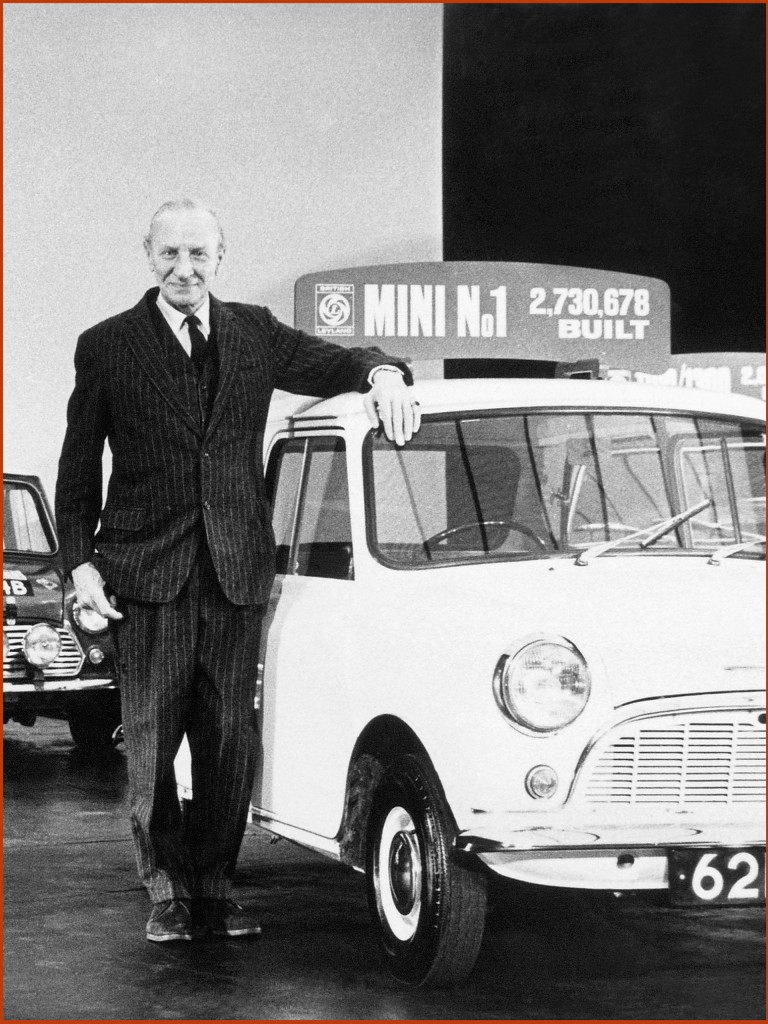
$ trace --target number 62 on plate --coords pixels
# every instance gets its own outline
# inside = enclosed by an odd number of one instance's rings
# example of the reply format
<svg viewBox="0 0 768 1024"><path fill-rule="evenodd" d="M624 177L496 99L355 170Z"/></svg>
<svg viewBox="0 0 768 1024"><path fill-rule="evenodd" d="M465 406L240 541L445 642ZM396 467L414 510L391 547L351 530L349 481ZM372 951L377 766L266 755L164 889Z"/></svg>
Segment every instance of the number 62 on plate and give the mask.
<svg viewBox="0 0 768 1024"><path fill-rule="evenodd" d="M742 849L684 849L670 850L668 856L670 894L672 903L678 905L735 904L757 904L765 901L765 850L759 846Z"/></svg>

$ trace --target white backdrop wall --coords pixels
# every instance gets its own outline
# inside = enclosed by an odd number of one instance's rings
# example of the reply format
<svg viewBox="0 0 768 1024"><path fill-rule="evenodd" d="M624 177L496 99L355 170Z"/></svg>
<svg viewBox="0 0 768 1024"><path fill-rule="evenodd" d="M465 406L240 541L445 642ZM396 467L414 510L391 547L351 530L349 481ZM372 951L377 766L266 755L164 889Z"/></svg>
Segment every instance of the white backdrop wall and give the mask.
<svg viewBox="0 0 768 1024"><path fill-rule="evenodd" d="M4 4L5 98L4 469L38 473L52 496L68 398L74 379L72 359L77 335L87 327L133 304L152 283L140 244L152 211L167 198L190 196L216 208L224 226L229 248L214 292L223 298L267 304L284 321L292 323L294 278L310 270L366 263L441 259L441 104L442 12L439 4L95 4Z"/></svg>

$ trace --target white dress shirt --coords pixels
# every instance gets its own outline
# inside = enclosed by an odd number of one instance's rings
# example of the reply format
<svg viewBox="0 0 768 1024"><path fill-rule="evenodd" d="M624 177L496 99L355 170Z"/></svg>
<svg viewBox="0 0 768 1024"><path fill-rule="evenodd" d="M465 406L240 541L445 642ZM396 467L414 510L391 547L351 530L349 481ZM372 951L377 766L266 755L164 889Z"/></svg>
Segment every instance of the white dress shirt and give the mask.
<svg viewBox="0 0 768 1024"><path fill-rule="evenodd" d="M172 331L187 355L191 357L191 340L189 336L188 325L184 323L187 315L173 307L163 298L162 294L158 294L157 305ZM210 333L210 303L208 295L201 306L194 314L200 321L199 329L207 340Z"/></svg>

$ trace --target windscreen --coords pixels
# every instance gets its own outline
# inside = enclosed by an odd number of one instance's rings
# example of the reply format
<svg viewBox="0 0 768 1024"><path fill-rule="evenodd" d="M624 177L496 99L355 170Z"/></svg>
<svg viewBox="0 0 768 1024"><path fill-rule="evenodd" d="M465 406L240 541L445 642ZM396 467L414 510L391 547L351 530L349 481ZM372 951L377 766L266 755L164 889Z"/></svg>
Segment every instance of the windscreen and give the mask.
<svg viewBox="0 0 768 1024"><path fill-rule="evenodd" d="M765 534L765 438L757 426L730 419L626 412L536 412L426 418L414 439L401 449L379 436L369 441L366 456L370 539L375 554L384 562L400 568L420 568L435 564L535 558L578 553L599 543L623 539L614 551L653 554L659 552L708 553L728 544L760 540ZM649 544L648 536L681 512L687 514L684 521L665 530ZM744 557L755 557L759 548L745 550Z"/></svg>

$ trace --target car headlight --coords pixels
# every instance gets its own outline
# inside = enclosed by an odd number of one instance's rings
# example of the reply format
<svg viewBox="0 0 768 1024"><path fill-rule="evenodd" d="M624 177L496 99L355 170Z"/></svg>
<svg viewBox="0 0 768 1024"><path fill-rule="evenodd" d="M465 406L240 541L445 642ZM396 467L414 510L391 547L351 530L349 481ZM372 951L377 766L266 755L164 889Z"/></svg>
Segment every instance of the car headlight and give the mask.
<svg viewBox="0 0 768 1024"><path fill-rule="evenodd" d="M103 632L108 628L108 619L92 609L85 609L75 602L72 606L72 614L76 623L81 630L89 634L95 634Z"/></svg>
<svg viewBox="0 0 768 1024"><path fill-rule="evenodd" d="M522 648L513 656L505 655L499 660L494 678L494 689L499 706L511 719L525 728L542 733L555 731L573 722L585 708L590 695L591 677L585 660L577 649L565 639L533 641Z"/></svg>
<svg viewBox="0 0 768 1024"><path fill-rule="evenodd" d="M31 627L24 637L23 646L24 657L32 665L38 667L45 667L51 664L59 654L61 645L60 637L54 629L46 624L40 623Z"/></svg>

